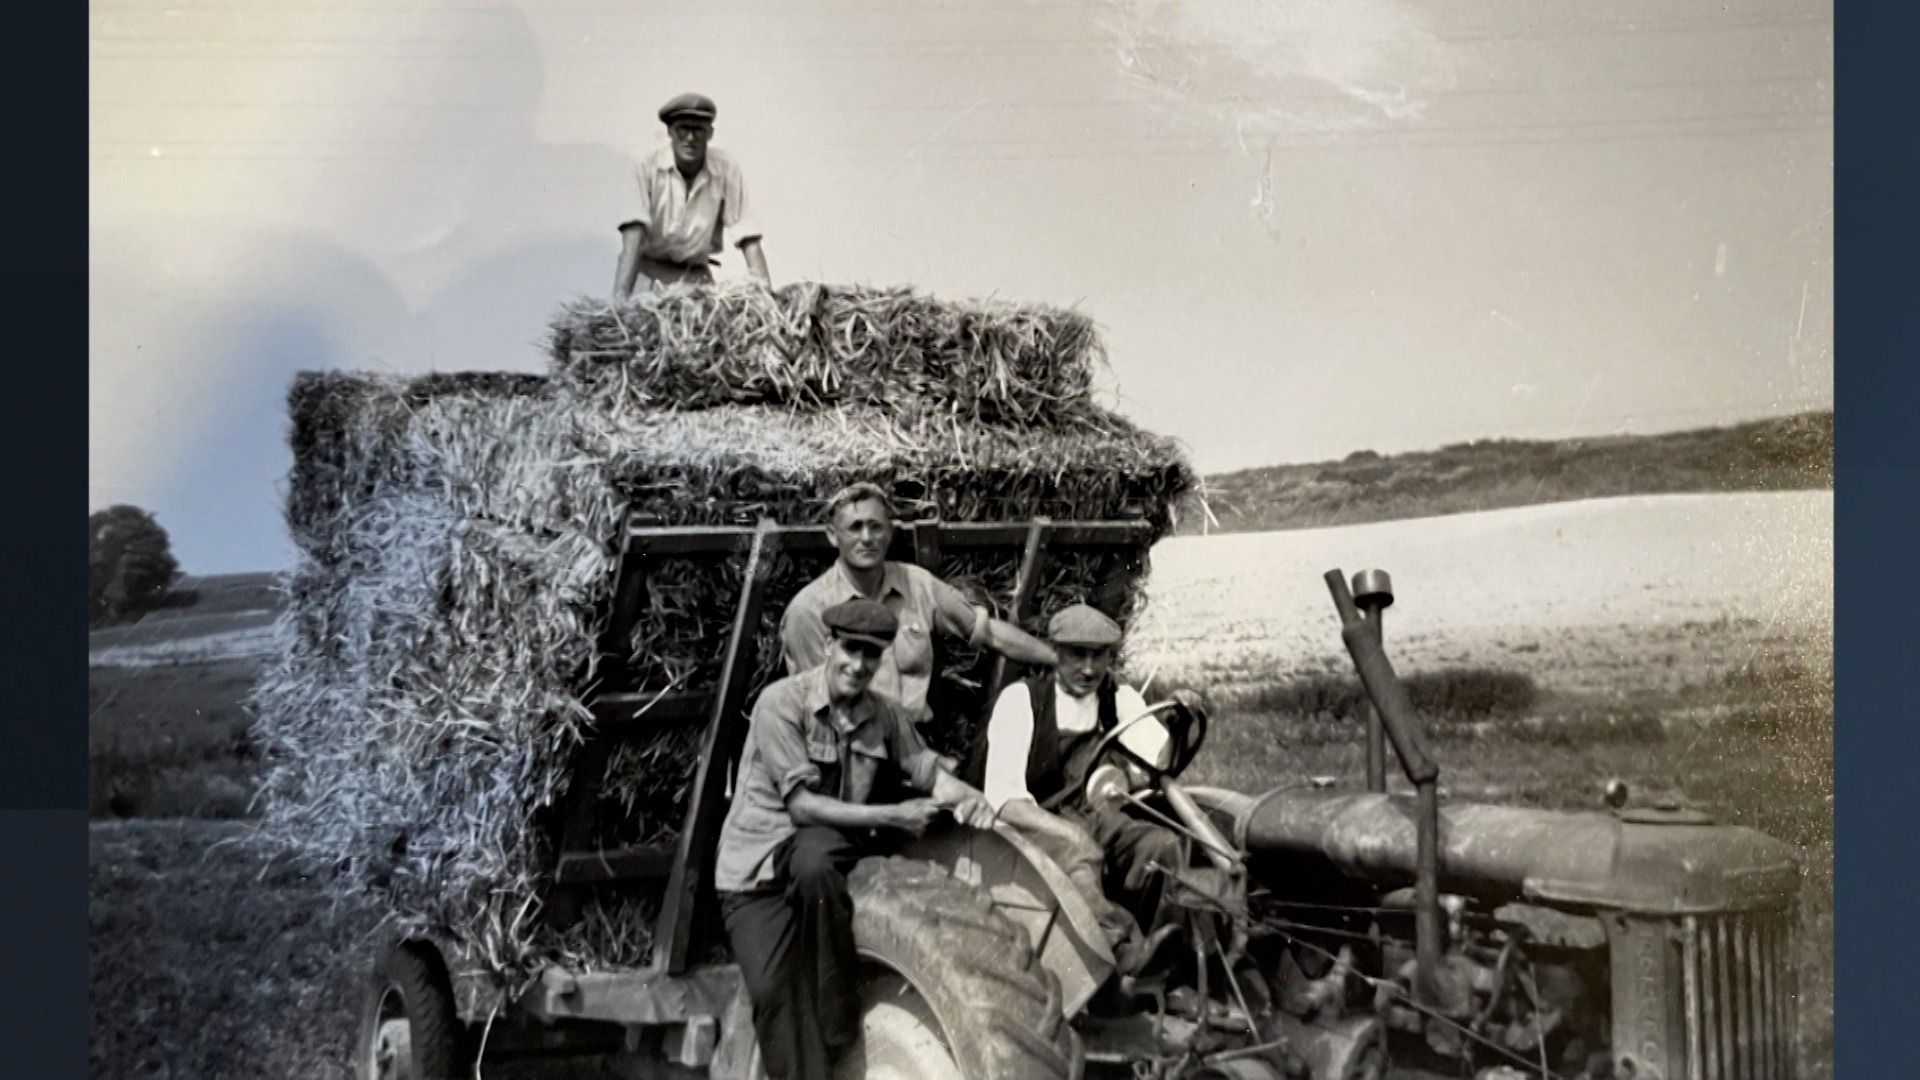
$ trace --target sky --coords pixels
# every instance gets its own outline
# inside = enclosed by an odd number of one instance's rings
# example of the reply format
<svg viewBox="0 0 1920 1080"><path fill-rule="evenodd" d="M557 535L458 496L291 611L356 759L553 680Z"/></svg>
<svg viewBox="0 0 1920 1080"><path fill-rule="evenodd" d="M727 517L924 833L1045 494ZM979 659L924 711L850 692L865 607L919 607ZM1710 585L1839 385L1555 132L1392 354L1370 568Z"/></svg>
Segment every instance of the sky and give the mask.
<svg viewBox="0 0 1920 1080"><path fill-rule="evenodd" d="M715 141L742 161L775 280L914 285L954 299L988 296L1077 307L1102 325L1109 355L1102 399L1148 429L1179 438L1203 473L1499 437L1549 438L1674 430L1832 406L1832 3L1665 0L706 0L356 0L98 0L90 5L90 507L128 501L155 512L189 573L276 569L292 561L283 523L286 388L297 370L544 370L541 335L562 300L608 293L637 158L663 136L654 111L673 94L696 89L719 103Z"/></svg>

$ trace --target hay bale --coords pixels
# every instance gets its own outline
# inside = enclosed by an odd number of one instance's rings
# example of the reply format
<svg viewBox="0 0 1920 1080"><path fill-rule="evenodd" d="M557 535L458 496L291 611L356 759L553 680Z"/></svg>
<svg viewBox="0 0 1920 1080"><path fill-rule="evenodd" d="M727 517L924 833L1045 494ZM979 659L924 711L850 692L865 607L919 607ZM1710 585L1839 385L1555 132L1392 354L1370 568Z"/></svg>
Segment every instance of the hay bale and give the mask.
<svg viewBox="0 0 1920 1080"><path fill-rule="evenodd" d="M829 494L852 479L872 479L900 496L905 516L973 520L1142 516L1163 533L1192 477L1176 446L1079 400L1052 401L1047 425L875 403L865 394L816 395L803 409L779 405L789 373L728 375L760 400L658 410L563 373L554 377L301 375L289 397L296 464L286 514L302 558L287 580L289 649L255 691L256 731L268 761L262 796L269 834L353 871L338 879L379 888L407 928L455 936L510 981L553 959L586 968L644 964L655 896L603 889L569 926L548 925L540 910L556 840L554 819L592 725L581 697L592 684L627 513L668 525L747 521L816 522ZM687 558L649 564L647 602L628 643L630 672L644 688L712 686L741 582L741 559ZM736 353L782 348L832 329L858 357L882 348L871 304L892 314L924 298L817 291L804 301L805 319L720 291L706 310L731 302L763 321L748 335L737 311L724 334L682 335L700 309L691 295L667 292L649 355L694 356L716 339ZM621 746L596 781L595 840L603 845L671 840L683 819L698 729L658 730ZM822 389L935 370L929 357L993 348L1008 371L1033 329L968 321L967 310L918 314L919 358L885 370L819 351L813 378ZM1135 554L1057 558L1040 584L1036 614L1084 598L1128 616L1145 568ZM778 673L777 621L787 598L826 564L826 555L782 555L759 628L754 691ZM1017 555L950 560L946 573L1007 604ZM949 655L943 700L967 701L970 655ZM935 741L954 751L972 735L966 723L949 723Z"/></svg>
<svg viewBox="0 0 1920 1080"><path fill-rule="evenodd" d="M888 410L910 406L980 421L1036 426L1050 424L1085 402L1103 353L1094 323L1083 314L1054 308L994 301L951 304L908 289L855 288L802 283L771 291L753 284L673 288L640 294L629 301L576 300L557 315L548 344L554 371L580 396L611 410L709 407L722 404L771 404L806 410L857 402Z"/></svg>

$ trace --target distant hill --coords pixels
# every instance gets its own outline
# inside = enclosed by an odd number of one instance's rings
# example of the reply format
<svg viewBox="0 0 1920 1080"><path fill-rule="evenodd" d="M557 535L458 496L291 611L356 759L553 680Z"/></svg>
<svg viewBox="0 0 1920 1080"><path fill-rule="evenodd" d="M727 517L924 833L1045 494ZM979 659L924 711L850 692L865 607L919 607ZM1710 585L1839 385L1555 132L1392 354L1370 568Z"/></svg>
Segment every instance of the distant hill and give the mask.
<svg viewBox="0 0 1920 1080"><path fill-rule="evenodd" d="M276 590L276 574L268 571L211 575L184 575L174 586L165 604L143 616L141 621L161 621L172 618L191 618L259 612L277 612L282 602Z"/></svg>
<svg viewBox="0 0 1920 1080"><path fill-rule="evenodd" d="M283 605L273 572L183 576L156 606L129 622L89 632L90 665L135 666L204 662L264 655L279 647L272 630Z"/></svg>
<svg viewBox="0 0 1920 1080"><path fill-rule="evenodd" d="M1262 467L1206 477L1205 488L1215 532L1272 531L1432 516L1601 497L1646 494L1823 489L1832 487L1833 412L1826 410L1730 426L1666 434L1543 441L1496 439L1451 445L1437 450L1384 456L1362 449L1337 462ZM1204 515L1188 515L1182 532L1202 532Z"/></svg>

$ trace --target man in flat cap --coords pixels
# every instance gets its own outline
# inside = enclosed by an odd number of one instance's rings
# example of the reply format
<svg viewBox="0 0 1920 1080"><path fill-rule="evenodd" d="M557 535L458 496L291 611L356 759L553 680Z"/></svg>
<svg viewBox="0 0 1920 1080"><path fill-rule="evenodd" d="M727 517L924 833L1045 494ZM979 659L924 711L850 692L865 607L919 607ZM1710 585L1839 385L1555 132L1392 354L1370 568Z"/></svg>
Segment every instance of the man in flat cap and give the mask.
<svg viewBox="0 0 1920 1080"><path fill-rule="evenodd" d="M886 560L894 532L894 509L888 495L874 483L855 483L832 495L827 507L827 536L839 554L833 566L798 592L782 616L781 639L786 668L790 674L816 666L826 655L830 637L820 615L830 606L856 597L879 601L898 617L900 632L882 659L874 680L875 691L891 699L916 726L932 716L927 700L933 674L933 638L935 633L990 649L1018 662L1052 666L1054 649L1008 622L991 617L986 610L971 603L964 594L919 565Z"/></svg>
<svg viewBox="0 0 1920 1080"><path fill-rule="evenodd" d="M1110 673L1123 630L1113 620L1090 606L1078 603L1058 611L1049 621L1048 636L1060 660L1054 670L1009 686L999 696L989 721L983 748L985 797L1003 822L1035 840L1081 888L1112 937L1125 926L1101 901L1114 897L1141 926L1154 919L1164 875L1155 869L1185 866L1187 854L1182 838L1170 829L1134 818L1115 806L1089 806L1081 789L1094 763L1089 758L1103 734L1149 710L1140 692L1115 680ZM1165 754L1166 747L1128 744L1150 761ZM1064 792L1054 814L1039 805Z"/></svg>
<svg viewBox="0 0 1920 1080"><path fill-rule="evenodd" d="M732 948L749 993L763 1063L771 1080L827 1080L833 1061L859 1038L858 968L846 875L863 853L862 835L877 828L919 835L943 809L968 826L990 828L994 817L979 792L956 778L889 701L871 692L872 677L899 628L893 612L874 600L856 599L833 605L821 614L830 638L823 663L770 684L755 701L734 798L723 826L716 859L715 882ZM895 767L926 797L888 805L867 803L883 761Z"/></svg>
<svg viewBox="0 0 1920 1080"><path fill-rule="evenodd" d="M614 297L625 299L643 277L649 285L679 282L710 284L713 280L711 267L728 242L739 248L752 275L764 284L771 282L762 248L760 227L750 218L745 182L738 163L723 151L709 146L718 109L710 98L696 94L682 94L668 101L658 113L668 130L668 141L641 161L637 169L639 197L631 217L619 225L622 242L614 286Z"/></svg>

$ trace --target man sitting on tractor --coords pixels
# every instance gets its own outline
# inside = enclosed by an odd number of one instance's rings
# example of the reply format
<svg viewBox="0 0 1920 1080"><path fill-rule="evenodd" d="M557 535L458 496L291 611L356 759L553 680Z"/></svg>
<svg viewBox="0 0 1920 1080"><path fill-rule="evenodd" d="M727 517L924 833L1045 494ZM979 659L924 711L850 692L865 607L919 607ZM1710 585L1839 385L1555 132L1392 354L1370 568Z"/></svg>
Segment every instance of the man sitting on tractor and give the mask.
<svg viewBox="0 0 1920 1080"><path fill-rule="evenodd" d="M1116 957L1123 972L1143 964L1166 935L1158 932L1144 944L1133 941L1127 924L1146 925L1156 920L1165 872L1186 865L1184 840L1169 828L1136 819L1115 805L1092 805L1083 789L1102 737L1149 710L1139 691L1116 681L1110 674L1122 630L1114 621L1090 606L1078 603L1054 614L1047 633L1060 660L1054 669L1010 686L998 697L969 775L983 777L984 794L1002 822L1020 831L1056 861L1083 892L1116 946ZM1123 730L1119 738L1149 761L1166 753L1167 747L1131 744L1147 734L1146 727Z"/></svg>
<svg viewBox="0 0 1920 1080"><path fill-rule="evenodd" d="M719 839L714 880L733 953L746 984L763 1061L770 1080L826 1080L833 1061L860 1037L859 970L846 875L864 853L871 830L888 829L919 835L943 809L968 826L990 827L994 818L979 791L955 778L891 702L869 689L883 652L896 638L895 614L876 601L857 599L830 606L821 616L830 636L824 663L770 684L755 700L735 794ZM915 788L932 796L898 803L868 805L882 761L897 767Z"/></svg>

